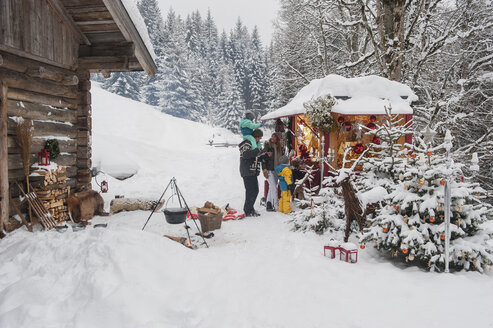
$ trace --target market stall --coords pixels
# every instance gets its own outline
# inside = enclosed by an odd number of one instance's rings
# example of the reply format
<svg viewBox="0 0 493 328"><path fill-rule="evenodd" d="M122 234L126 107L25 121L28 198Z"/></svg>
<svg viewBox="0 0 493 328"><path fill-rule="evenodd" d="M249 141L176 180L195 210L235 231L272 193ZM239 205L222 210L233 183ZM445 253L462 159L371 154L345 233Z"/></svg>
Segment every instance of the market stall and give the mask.
<svg viewBox="0 0 493 328"><path fill-rule="evenodd" d="M391 114L402 118L399 123L403 125L412 120L413 114L411 103L418 99L412 90L406 85L377 76L371 76L352 78L347 78L337 75L330 75L322 79L314 80L304 87L298 93L287 105L265 115L260 119L265 120L288 118L292 140L290 140L292 156L300 158L306 161L311 161L315 167L323 167L324 176L328 172L329 168L321 163L320 158L323 157L336 169L341 167L345 149L350 148L349 157L356 157L364 151L370 142L379 143L379 138L365 135L365 130L374 128L386 118L386 109L391 111ZM328 116L325 120L327 124L322 128L316 128L317 124L313 124L310 120L316 118L315 114ZM412 134L398 140L402 144L406 142L412 143Z"/></svg>

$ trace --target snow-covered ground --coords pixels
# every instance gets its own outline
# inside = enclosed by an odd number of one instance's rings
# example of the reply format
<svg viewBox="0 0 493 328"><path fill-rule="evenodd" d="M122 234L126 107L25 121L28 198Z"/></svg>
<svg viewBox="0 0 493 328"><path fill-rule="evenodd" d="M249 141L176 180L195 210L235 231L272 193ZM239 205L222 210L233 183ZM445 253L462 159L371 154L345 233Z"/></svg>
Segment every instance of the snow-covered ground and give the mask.
<svg viewBox="0 0 493 328"><path fill-rule="evenodd" d="M0 328L41 327L157 327L401 327L493 327L493 281L491 273L482 275L477 273L437 274L391 264L370 247L360 251L358 263L350 264L322 256L328 237L292 232L284 214L268 213L261 209L262 217L225 222L208 242L210 247L191 250L161 235L185 236L184 227L166 224L162 213L154 214L145 230L141 230L150 213L145 211L125 212L106 217L96 217L92 223L109 223L107 228L89 228L76 232L37 231L32 234L21 228L0 241ZM107 93L95 85L93 89L93 163L105 172L110 192L104 195L107 207L114 196L159 198L172 177L176 177L178 185L190 206L201 206L207 199L219 205L229 204L236 209L242 207L244 189L238 170L239 161L237 148L217 148L206 145L214 133L216 141L238 142L238 138L218 129L164 115L151 107ZM111 176L136 173L132 178L122 181Z"/></svg>

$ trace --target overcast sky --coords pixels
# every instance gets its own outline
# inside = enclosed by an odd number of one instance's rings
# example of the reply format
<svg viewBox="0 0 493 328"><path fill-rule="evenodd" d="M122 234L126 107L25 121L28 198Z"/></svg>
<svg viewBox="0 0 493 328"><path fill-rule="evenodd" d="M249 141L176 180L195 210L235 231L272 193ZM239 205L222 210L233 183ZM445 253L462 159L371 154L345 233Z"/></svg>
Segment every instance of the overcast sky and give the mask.
<svg viewBox="0 0 493 328"><path fill-rule="evenodd" d="M251 33L254 26L257 25L264 46L270 42L273 28L272 21L275 20L279 6L278 0L159 0L163 15L165 16L171 6L176 13L181 15L185 19L186 15L197 9L199 10L203 18L205 18L209 7L220 33L224 29L228 32L233 28L238 18L241 17L242 22L246 25Z"/></svg>

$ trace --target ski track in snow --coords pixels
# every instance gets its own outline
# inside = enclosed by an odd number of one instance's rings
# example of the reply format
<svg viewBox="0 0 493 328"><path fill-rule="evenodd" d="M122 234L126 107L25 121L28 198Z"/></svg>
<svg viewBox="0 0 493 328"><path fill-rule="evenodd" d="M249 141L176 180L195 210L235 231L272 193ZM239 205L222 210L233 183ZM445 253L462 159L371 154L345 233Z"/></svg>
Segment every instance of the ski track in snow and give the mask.
<svg viewBox="0 0 493 328"><path fill-rule="evenodd" d="M106 229L89 227L77 232L36 231L32 234L21 228L0 242L0 328L41 327L129 327L349 327L493 327L491 316L493 283L490 274L467 273L443 274L430 273L389 263L370 247L360 251L357 265L323 257L323 246L329 237L290 231L289 217L278 213L268 213L261 209L262 217L223 222L213 239L207 239L210 248L205 248L196 236L193 241L201 247L194 252L162 235L187 236L182 225L168 225L160 211L153 214L145 230L140 230L151 213L146 211L125 212L93 219L92 224L109 223ZM201 206L207 199L221 206L229 203L236 209L242 208L244 189L238 170L238 148L216 148L205 145L213 128L167 116L143 105L107 93L95 87L93 156L103 169L119 167L124 170L137 170L137 175L121 182L108 175L110 191L103 195L107 207L114 196L159 198L173 175L189 206ZM187 221L192 233L196 232L194 222ZM263 178L259 177L259 186L263 194ZM176 198L168 201L176 206Z"/></svg>

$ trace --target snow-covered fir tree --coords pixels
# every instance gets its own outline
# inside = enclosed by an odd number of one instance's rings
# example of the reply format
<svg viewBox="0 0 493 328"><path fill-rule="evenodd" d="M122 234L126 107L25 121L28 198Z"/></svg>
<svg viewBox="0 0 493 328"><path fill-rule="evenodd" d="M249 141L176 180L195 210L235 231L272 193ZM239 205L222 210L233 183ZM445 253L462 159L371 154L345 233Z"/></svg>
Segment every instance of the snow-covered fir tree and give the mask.
<svg viewBox="0 0 493 328"><path fill-rule="evenodd" d="M113 93L135 100L140 101L140 96L141 92L140 87L142 85L143 73L127 72L115 72L111 74L110 78L103 80L102 88Z"/></svg>
<svg viewBox="0 0 493 328"><path fill-rule="evenodd" d="M492 238L482 227L482 223L491 218L493 212L491 206L484 202L484 191L477 183L471 182L469 178L464 178L461 164L455 162L445 154L452 144L446 142L433 147L417 138L419 145L408 145L403 149L393 153L392 160L388 157L377 154L366 165L365 172L360 178L370 184L374 183L382 185L388 193L383 200L382 207L376 210L375 214L367 218L368 227L360 241L364 243L372 243L377 249L403 259L410 264L423 264L433 271L443 271L445 259L445 218L444 181L449 178L451 193L450 253L449 257L451 268L455 269L476 270L482 272L493 263L492 247L486 242ZM385 133L377 133L377 137L384 138ZM390 154L390 149L382 154Z"/></svg>

